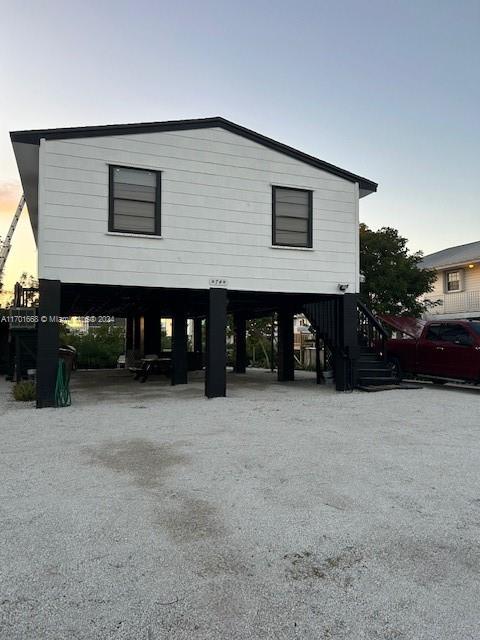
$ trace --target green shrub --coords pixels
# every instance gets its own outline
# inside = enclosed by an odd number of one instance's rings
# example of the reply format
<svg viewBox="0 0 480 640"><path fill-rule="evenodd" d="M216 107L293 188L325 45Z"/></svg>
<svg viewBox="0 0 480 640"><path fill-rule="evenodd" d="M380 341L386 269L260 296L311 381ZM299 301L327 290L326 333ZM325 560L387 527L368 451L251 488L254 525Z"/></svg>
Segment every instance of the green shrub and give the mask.
<svg viewBox="0 0 480 640"><path fill-rule="evenodd" d="M13 387L13 395L16 401L32 401L36 399L36 388L34 382L30 381L22 381L17 383Z"/></svg>
<svg viewBox="0 0 480 640"><path fill-rule="evenodd" d="M118 326L106 324L100 327L92 328L87 334L74 334L63 328L61 334L61 342L75 347L77 351L77 364L79 368L108 368L115 367L117 362L118 356L124 353L125 347L124 329Z"/></svg>

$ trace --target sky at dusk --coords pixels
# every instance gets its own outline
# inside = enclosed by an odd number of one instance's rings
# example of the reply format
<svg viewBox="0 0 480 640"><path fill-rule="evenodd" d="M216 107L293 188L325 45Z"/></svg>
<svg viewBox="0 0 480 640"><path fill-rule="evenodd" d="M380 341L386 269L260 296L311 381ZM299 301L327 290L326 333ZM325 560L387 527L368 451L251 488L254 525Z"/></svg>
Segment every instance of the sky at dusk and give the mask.
<svg viewBox="0 0 480 640"><path fill-rule="evenodd" d="M4 237L22 190L9 137L10 130L189 118L220 115L379 183L379 192L360 201L360 219L371 227L394 226L410 240L410 248L427 253L453 245L480 240L480 0L457 0L311 2L307 1L177 2L68 1L0 1L2 24L0 43L0 237ZM15 236L6 276L7 288L24 272L36 272L36 254L27 214L23 215Z"/></svg>

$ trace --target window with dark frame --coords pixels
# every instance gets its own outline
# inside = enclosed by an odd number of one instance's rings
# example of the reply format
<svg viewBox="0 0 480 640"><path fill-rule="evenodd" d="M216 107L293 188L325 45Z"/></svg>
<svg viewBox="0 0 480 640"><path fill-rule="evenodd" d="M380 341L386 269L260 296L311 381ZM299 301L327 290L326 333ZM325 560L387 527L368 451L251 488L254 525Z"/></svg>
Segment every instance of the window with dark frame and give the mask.
<svg viewBox="0 0 480 640"><path fill-rule="evenodd" d="M312 211L313 193L309 190L273 186L272 191L272 244L276 246L284 246L312 248Z"/></svg>
<svg viewBox="0 0 480 640"><path fill-rule="evenodd" d="M449 292L460 291L461 285L461 278L460 271L456 270L454 271L448 271L446 274L446 290Z"/></svg>
<svg viewBox="0 0 480 640"><path fill-rule="evenodd" d="M161 231L161 173L157 171L109 165L109 231L139 234L160 235Z"/></svg>

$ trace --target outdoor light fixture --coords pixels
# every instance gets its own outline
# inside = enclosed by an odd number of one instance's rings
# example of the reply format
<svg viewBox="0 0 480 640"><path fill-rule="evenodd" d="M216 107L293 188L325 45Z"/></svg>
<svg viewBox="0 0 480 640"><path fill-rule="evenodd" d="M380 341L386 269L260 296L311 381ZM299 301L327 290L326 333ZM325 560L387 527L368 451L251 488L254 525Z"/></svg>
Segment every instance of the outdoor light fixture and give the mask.
<svg viewBox="0 0 480 640"><path fill-rule="evenodd" d="M344 292L349 288L349 284L347 283L339 283L338 286L339 290L343 292Z"/></svg>
<svg viewBox="0 0 480 640"><path fill-rule="evenodd" d="M475 266L474 264L469 264L468 267L469 269L473 269Z"/></svg>

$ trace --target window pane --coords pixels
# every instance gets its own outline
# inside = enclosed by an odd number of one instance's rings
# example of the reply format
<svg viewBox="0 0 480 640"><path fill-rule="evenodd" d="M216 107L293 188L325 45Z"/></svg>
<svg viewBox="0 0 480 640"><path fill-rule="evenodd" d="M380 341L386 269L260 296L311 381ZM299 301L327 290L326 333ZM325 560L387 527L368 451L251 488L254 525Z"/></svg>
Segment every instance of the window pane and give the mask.
<svg viewBox="0 0 480 640"><path fill-rule="evenodd" d="M114 199L114 215L121 214L129 215L137 217L148 217L153 220L155 216L155 203L141 202Z"/></svg>
<svg viewBox="0 0 480 640"><path fill-rule="evenodd" d="M275 190L277 203L297 204L307 206L309 199L309 191L299 191L290 189L282 188L276 188Z"/></svg>
<svg viewBox="0 0 480 640"><path fill-rule="evenodd" d="M469 333L460 325L447 325L442 335L442 340L453 343L459 340L464 339L469 337Z"/></svg>
<svg viewBox="0 0 480 640"><path fill-rule="evenodd" d="M153 218L149 218L123 215L115 215L114 221L115 229L116 231L155 233L155 222Z"/></svg>
<svg viewBox="0 0 480 640"><path fill-rule="evenodd" d="M113 191L111 203L110 220L111 230L138 233L156 233L159 229L160 223L159 218L160 204L157 200L157 183L160 178L156 171L119 167L113 167L111 170Z"/></svg>
<svg viewBox="0 0 480 640"><path fill-rule="evenodd" d="M428 330L427 334L426 339L434 341L441 340L442 326L440 325L431 325Z"/></svg>
<svg viewBox="0 0 480 640"><path fill-rule="evenodd" d="M277 200L276 209L276 216L286 216L299 218L308 219L309 213L309 208L307 204L302 204L282 203Z"/></svg>
<svg viewBox="0 0 480 640"><path fill-rule="evenodd" d="M285 217L276 217L276 225L277 231L290 231L303 232L305 235L305 241L307 240L308 228L308 220L304 219Z"/></svg>
<svg viewBox="0 0 480 640"><path fill-rule="evenodd" d="M477 333L480 337L480 322L474 321L472 323L471 321L471 326L475 333Z"/></svg>
<svg viewBox="0 0 480 640"><path fill-rule="evenodd" d="M306 236L305 233L300 233L292 231L277 231L276 233L275 240L277 244L297 246L301 246L305 247L307 244Z"/></svg>
<svg viewBox="0 0 480 640"><path fill-rule="evenodd" d="M132 185L140 185L150 187L156 187L156 173L151 171L136 169L123 168L115 167L113 173L113 178L115 183L126 183Z"/></svg>
<svg viewBox="0 0 480 640"><path fill-rule="evenodd" d="M123 183L114 183L114 197L119 198L142 200L154 202L156 198L156 188L139 185Z"/></svg>
<svg viewBox="0 0 480 640"><path fill-rule="evenodd" d="M453 271L451 272L447 272L447 290L450 291L455 291L460 289L460 273L457 271Z"/></svg>
<svg viewBox="0 0 480 640"><path fill-rule="evenodd" d="M286 188L279 188L277 187L273 189L274 204L274 222L275 226L274 233L274 242L277 244L306 247L309 246L309 235L311 220L311 192L304 190L298 190Z"/></svg>

